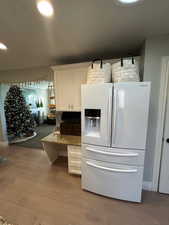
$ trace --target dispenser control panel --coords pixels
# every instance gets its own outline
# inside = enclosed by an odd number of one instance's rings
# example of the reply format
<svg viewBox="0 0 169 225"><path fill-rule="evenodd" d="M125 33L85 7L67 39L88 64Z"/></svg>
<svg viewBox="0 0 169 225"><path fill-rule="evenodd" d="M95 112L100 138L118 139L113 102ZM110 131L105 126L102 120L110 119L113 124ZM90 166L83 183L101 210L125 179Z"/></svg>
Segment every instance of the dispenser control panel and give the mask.
<svg viewBox="0 0 169 225"><path fill-rule="evenodd" d="M95 137L99 137L100 135L100 127L101 113L101 109L85 109L85 134L88 136Z"/></svg>

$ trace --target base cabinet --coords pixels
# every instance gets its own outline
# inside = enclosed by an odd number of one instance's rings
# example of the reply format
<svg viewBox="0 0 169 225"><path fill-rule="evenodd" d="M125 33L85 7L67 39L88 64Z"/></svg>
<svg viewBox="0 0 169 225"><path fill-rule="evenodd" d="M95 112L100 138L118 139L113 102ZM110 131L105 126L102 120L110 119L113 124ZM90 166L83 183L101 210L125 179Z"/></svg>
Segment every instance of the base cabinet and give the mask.
<svg viewBox="0 0 169 225"><path fill-rule="evenodd" d="M70 174L74 174L81 175L81 146L78 146L68 145L68 169Z"/></svg>

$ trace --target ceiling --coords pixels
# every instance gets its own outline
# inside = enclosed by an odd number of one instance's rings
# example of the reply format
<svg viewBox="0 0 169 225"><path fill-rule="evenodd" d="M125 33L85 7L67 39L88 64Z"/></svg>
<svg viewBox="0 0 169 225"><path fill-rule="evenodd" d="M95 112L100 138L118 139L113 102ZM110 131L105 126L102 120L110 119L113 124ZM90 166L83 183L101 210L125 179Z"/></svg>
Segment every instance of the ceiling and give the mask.
<svg viewBox="0 0 169 225"><path fill-rule="evenodd" d="M0 51L0 70L6 70L28 68L75 62L86 61L96 58L112 58L117 56L132 54L137 54L143 42L146 38L169 33L169 0L144 0L144 2L136 6L128 7L121 7L116 5L113 0L51 0L54 7L55 13L54 17L49 19L41 16L37 10L36 5L36 0L19 0L15 1L7 0L0 0L0 41L6 44L9 48L7 52Z"/></svg>

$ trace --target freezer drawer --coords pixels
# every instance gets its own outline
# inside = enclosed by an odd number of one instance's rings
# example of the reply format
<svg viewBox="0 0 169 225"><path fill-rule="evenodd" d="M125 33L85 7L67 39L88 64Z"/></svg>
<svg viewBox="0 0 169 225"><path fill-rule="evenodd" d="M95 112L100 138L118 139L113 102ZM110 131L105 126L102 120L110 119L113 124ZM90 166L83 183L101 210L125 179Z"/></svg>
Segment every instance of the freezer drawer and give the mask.
<svg viewBox="0 0 169 225"><path fill-rule="evenodd" d="M135 150L131 149L131 150L126 149L110 148L98 146L88 145L83 144L85 145L82 145L82 153L83 157L95 160L97 160L105 162L110 162L124 164L131 165L142 166L144 165L144 161L145 151L143 150Z"/></svg>
<svg viewBox="0 0 169 225"><path fill-rule="evenodd" d="M107 163L93 160L84 159L82 162L82 189L84 189L101 195L110 197L118 199L136 202L140 202L141 200L142 187L143 171L143 167L129 166L118 164Z"/></svg>

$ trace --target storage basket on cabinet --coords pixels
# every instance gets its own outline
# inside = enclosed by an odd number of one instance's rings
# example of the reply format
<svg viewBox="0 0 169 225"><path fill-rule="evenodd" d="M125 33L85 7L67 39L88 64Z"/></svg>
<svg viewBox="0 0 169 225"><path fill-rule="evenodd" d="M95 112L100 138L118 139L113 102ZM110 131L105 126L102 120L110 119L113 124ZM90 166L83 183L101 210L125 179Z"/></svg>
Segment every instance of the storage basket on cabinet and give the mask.
<svg viewBox="0 0 169 225"><path fill-rule="evenodd" d="M113 82L128 82L132 81L134 82L138 82L140 81L139 74L139 65L138 60L137 60L133 58L132 59L126 58L128 59L120 59L122 60L112 64L112 78Z"/></svg>
<svg viewBox="0 0 169 225"><path fill-rule="evenodd" d="M111 82L111 67L110 63L103 63L102 60L101 61L97 62L99 61L95 62L95 61L89 66L87 76L87 83L90 84L104 83L108 83Z"/></svg>

